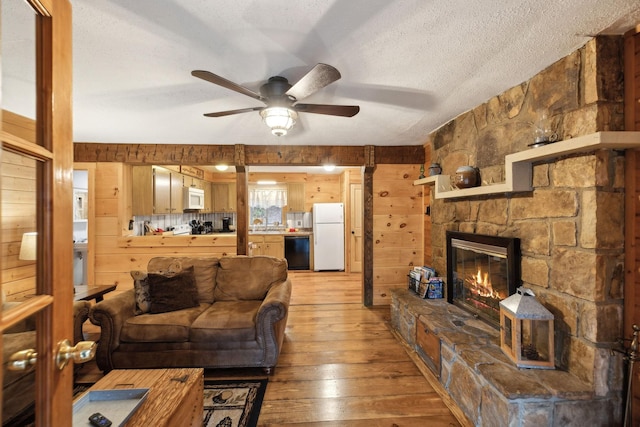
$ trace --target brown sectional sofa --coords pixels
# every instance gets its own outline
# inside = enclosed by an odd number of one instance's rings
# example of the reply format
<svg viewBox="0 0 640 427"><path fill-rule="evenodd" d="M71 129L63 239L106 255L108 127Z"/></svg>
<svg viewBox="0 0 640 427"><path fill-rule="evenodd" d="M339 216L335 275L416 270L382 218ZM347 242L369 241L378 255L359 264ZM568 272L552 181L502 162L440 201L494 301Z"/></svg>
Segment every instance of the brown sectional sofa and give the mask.
<svg viewBox="0 0 640 427"><path fill-rule="evenodd" d="M276 365L284 337L292 286L287 276L287 260L263 256L234 256L219 258L159 257L149 260L147 272L133 271L134 289L105 300L95 305L89 314L91 322L102 327L96 357L99 368L106 372L113 369L128 368L200 367L207 368L261 367L269 374ZM173 303L180 305L191 298L191 276L195 282L196 293L194 306L175 310L170 307ZM180 288L179 294L172 294L172 286Z"/></svg>

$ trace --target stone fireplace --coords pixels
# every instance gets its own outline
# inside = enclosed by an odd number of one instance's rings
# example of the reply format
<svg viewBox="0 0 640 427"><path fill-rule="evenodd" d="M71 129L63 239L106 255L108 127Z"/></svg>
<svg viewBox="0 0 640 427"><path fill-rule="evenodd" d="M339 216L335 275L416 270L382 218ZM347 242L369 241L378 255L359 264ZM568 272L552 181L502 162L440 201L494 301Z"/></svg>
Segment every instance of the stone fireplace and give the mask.
<svg viewBox="0 0 640 427"><path fill-rule="evenodd" d="M532 289L538 299L554 316L556 370L533 370L518 368L500 350L498 331L456 305L440 300L422 300L403 289L393 290L391 313L393 328L435 374L444 389L475 425L619 425L623 419L624 359L611 351L623 335L624 235L624 151L600 150L581 154L569 154L533 163L531 174L532 191L443 199L436 199L425 185L425 205L429 205L429 233L425 238L425 262L446 278L450 274L447 262L447 231L520 239L520 278L523 286ZM546 111L561 141L602 131L623 131L622 41L621 37L598 37L528 80L496 96L442 126L430 135L426 148L430 161L440 163L443 175L453 175L460 165L477 166L482 185L505 182L505 155L525 151L533 141L531 125L541 111Z"/></svg>
<svg viewBox="0 0 640 427"><path fill-rule="evenodd" d="M497 329L500 325L499 308L500 301L515 293L517 287L520 283L520 250L519 239L448 231L446 235L447 271L447 301L460 307L485 321Z"/></svg>

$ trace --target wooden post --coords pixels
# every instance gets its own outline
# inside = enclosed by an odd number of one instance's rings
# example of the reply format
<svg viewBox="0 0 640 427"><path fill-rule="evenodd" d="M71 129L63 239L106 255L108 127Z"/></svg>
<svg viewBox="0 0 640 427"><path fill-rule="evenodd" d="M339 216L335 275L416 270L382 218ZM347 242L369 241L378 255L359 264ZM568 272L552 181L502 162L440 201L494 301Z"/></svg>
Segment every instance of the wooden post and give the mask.
<svg viewBox="0 0 640 427"><path fill-rule="evenodd" d="M362 297L364 306L369 307L373 305L373 290L374 286L373 263L373 175L375 168L374 146L365 146L365 166L363 169L362 186L363 202L363 259L362 272L363 288Z"/></svg>
<svg viewBox="0 0 640 427"><path fill-rule="evenodd" d="M248 223L248 175L246 171L244 145L237 144L235 147L234 161L236 169L236 205L237 221L236 225L237 243L237 247L236 251L237 255L248 255L248 232L249 228Z"/></svg>

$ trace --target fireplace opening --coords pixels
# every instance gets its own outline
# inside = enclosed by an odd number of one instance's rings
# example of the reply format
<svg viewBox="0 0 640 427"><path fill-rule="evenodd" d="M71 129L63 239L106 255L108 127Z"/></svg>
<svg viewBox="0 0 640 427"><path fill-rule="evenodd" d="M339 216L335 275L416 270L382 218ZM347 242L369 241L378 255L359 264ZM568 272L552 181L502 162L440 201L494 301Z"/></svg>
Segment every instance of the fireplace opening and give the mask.
<svg viewBox="0 0 640 427"><path fill-rule="evenodd" d="M450 231L446 232L447 251L447 301L470 312L498 329L500 325L500 313L499 305L500 301L515 293L520 283L520 239Z"/></svg>

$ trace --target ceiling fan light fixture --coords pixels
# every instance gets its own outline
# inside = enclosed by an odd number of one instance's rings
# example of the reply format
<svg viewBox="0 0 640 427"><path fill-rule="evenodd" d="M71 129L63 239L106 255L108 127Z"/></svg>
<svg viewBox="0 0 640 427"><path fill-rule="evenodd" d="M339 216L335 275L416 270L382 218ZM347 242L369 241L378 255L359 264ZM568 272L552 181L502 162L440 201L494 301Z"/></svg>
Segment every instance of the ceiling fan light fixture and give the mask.
<svg viewBox="0 0 640 427"><path fill-rule="evenodd" d="M273 135L278 136L283 136L287 134L287 131L291 129L295 123L298 117L297 112L289 108L283 107L268 107L260 111L260 113L266 125L270 128Z"/></svg>

